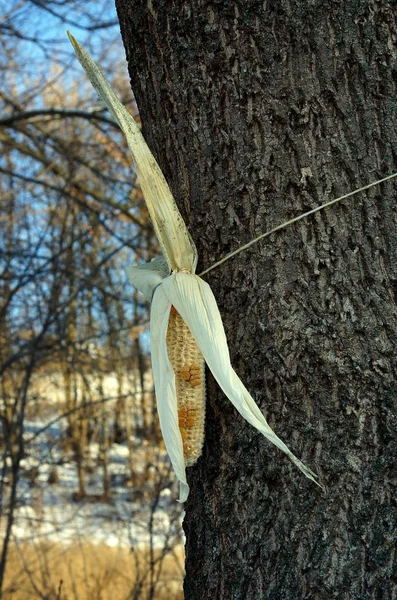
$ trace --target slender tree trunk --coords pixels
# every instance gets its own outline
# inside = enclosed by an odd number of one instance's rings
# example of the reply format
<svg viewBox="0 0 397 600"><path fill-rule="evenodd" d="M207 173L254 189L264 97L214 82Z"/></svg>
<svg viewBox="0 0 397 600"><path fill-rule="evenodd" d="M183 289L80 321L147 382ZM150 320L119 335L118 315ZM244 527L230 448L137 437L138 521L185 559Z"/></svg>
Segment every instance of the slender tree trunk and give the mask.
<svg viewBox="0 0 397 600"><path fill-rule="evenodd" d="M281 232L207 275L223 316L233 365L278 434L321 477L326 494L305 478L292 464L239 416L209 376L205 446L200 461L187 473L192 492L186 504L186 599L397 599L395 548L397 529L396 483L397 425L396 337L397 267L396 204L395 185L389 183L335 206ZM397 137L396 11L391 2L348 0L258 2L253 0L209 2L201 0L116 0L133 88L141 112L144 133L173 190L201 255L198 272L256 235L327 200L396 171Z"/></svg>

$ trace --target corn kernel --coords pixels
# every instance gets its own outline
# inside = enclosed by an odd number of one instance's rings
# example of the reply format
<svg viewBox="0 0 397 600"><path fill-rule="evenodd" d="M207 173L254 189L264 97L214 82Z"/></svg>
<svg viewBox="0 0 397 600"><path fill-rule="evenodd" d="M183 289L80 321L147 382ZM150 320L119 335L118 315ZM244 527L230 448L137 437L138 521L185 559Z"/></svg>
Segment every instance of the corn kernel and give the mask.
<svg viewBox="0 0 397 600"><path fill-rule="evenodd" d="M167 333L167 345L168 355L174 371L178 411L178 423L182 439L185 462L188 467L195 464L201 454L204 437L205 407L205 367L203 357L189 329L173 305L172 305L169 319Z"/></svg>

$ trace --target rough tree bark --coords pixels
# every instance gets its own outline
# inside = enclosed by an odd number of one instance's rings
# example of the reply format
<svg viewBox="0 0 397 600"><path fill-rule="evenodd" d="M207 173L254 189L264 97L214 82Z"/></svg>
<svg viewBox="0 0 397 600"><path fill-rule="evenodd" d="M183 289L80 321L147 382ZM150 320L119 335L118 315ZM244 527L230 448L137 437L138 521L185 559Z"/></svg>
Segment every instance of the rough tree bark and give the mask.
<svg viewBox="0 0 397 600"><path fill-rule="evenodd" d="M200 461L187 473L191 488L184 523L187 553L185 599L397 599L395 546L397 529L396 356L397 249L395 184L386 184L316 215L271 237L207 275L221 309L235 368L277 432L293 451L318 473L327 490L323 493L238 415L209 376L205 446ZM254 1L154 0L116 0L132 83L142 118L144 133L166 175L202 257L198 272L256 235L331 198L396 171L397 135L396 3L373 0Z"/></svg>

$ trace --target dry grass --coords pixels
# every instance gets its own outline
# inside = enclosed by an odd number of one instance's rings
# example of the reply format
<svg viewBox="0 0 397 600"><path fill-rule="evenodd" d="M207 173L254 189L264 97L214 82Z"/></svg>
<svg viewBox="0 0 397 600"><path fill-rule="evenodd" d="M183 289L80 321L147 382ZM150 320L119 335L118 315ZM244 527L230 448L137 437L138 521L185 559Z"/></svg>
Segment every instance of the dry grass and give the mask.
<svg viewBox="0 0 397 600"><path fill-rule="evenodd" d="M134 551L123 548L113 548L103 545L79 544L69 548L58 544L25 544L17 547L14 544L9 553L3 596L3 600L31 600L35 598L50 600L143 600L150 598L157 600L182 600L183 562L183 550L180 546L163 557L157 550L154 555L154 568L155 594L151 596L150 553L144 550Z"/></svg>

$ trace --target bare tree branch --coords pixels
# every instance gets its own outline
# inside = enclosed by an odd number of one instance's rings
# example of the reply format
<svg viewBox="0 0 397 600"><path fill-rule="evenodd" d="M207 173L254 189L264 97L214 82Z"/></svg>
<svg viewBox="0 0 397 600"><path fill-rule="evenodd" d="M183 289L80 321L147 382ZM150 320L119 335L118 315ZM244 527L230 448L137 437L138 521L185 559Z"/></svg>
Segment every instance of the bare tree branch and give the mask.
<svg viewBox="0 0 397 600"><path fill-rule="evenodd" d="M119 130L118 124L113 120L106 117L101 113L106 112L101 109L85 110L69 109L49 108L47 109L43 109L31 110L17 113L4 118L0 119L0 127L9 127L20 121L24 121L35 122L41 120L54 120L54 118L66 118L73 117L86 119L90 121L98 121L109 125Z"/></svg>

